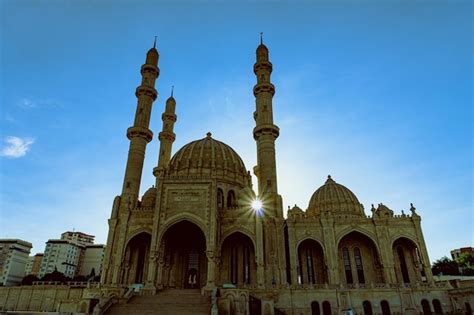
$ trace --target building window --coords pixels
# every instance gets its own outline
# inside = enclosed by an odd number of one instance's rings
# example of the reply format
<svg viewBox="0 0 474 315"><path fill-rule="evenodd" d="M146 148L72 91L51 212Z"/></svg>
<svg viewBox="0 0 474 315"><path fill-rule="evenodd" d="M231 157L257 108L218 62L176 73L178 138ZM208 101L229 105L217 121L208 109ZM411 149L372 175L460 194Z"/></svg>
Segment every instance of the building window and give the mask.
<svg viewBox="0 0 474 315"><path fill-rule="evenodd" d="M237 284L238 282L238 251L236 246L233 246L231 249L231 273L231 281L233 284Z"/></svg>
<svg viewBox="0 0 474 315"><path fill-rule="evenodd" d="M365 284L365 279L363 267L361 254L360 249L356 247L354 250L354 255L356 266L356 267L358 278L359 283L363 284L364 282Z"/></svg>
<svg viewBox="0 0 474 315"><path fill-rule="evenodd" d="M437 299L435 299L432 301L434 310L434 314L437 315L443 314L443 312L441 304L439 300Z"/></svg>
<svg viewBox="0 0 474 315"><path fill-rule="evenodd" d="M363 305L364 315L373 315L372 307L370 301L367 301L367 300L363 302Z"/></svg>
<svg viewBox="0 0 474 315"><path fill-rule="evenodd" d="M431 315L431 311L429 303L426 299L423 299L421 302L422 307L423 315Z"/></svg>
<svg viewBox="0 0 474 315"><path fill-rule="evenodd" d="M311 315L320 315L320 310L319 303L315 301L311 303Z"/></svg>
<svg viewBox="0 0 474 315"><path fill-rule="evenodd" d="M219 210L223 209L224 205L224 196L223 192L221 188L218 188L217 193L217 207Z"/></svg>
<svg viewBox="0 0 474 315"><path fill-rule="evenodd" d="M228 192L227 199L227 208L232 208L236 206L235 198L235 194L233 190L231 190Z"/></svg>
<svg viewBox="0 0 474 315"><path fill-rule="evenodd" d="M323 309L323 315L330 315L332 314L331 310L331 306L329 302L328 301L324 301L322 305Z"/></svg>
<svg viewBox="0 0 474 315"><path fill-rule="evenodd" d="M391 315L391 313L389 304L386 300L382 300L381 303L381 307L382 315Z"/></svg>
<svg viewBox="0 0 474 315"><path fill-rule="evenodd" d="M243 263L244 261L243 267L244 283L246 284L250 284L250 250L248 246L245 246L243 250Z"/></svg>
<svg viewBox="0 0 474 315"><path fill-rule="evenodd" d="M408 283L410 282L409 277L408 270L407 266L404 252L402 247L400 246L397 247L397 252L400 264L401 271L403 280L404 283Z"/></svg>
<svg viewBox="0 0 474 315"><path fill-rule="evenodd" d="M343 256L344 269L345 271L346 281L348 284L352 284L353 282L352 272L351 267L349 252L347 248L345 246L342 250Z"/></svg>
<svg viewBox="0 0 474 315"><path fill-rule="evenodd" d="M308 248L306 251L307 269L308 278L308 282L314 284L315 282L315 278L313 264L313 260L312 253L311 249Z"/></svg>

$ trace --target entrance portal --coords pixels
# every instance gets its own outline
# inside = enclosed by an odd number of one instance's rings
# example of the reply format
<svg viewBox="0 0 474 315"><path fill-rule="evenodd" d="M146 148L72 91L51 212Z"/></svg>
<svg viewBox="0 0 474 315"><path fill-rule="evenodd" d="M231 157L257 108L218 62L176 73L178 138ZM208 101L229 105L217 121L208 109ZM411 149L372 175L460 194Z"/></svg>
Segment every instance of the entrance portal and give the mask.
<svg viewBox="0 0 474 315"><path fill-rule="evenodd" d="M164 253L163 286L173 288L201 288L206 284L207 276L207 258L205 253L206 247L206 242L205 237L201 229L194 224L188 221L182 221L170 227L164 234L162 244L164 248Z"/></svg>

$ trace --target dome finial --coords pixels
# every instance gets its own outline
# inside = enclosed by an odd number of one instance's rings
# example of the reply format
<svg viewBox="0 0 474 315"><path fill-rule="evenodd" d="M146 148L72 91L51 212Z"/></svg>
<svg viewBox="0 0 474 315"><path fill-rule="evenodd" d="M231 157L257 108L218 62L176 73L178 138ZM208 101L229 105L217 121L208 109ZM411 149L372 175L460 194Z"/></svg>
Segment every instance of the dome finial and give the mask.
<svg viewBox="0 0 474 315"><path fill-rule="evenodd" d="M263 43L263 32L260 32L260 41L262 45Z"/></svg>
<svg viewBox="0 0 474 315"><path fill-rule="evenodd" d="M332 179L331 175L328 175L327 178L326 183L325 181L326 184L330 183L334 183L336 182Z"/></svg>
<svg viewBox="0 0 474 315"><path fill-rule="evenodd" d="M157 36L154 36L154 43L153 48L157 48L156 47Z"/></svg>
<svg viewBox="0 0 474 315"><path fill-rule="evenodd" d="M207 132L206 136L207 138L211 138L212 134L211 132Z"/></svg>
<svg viewBox="0 0 474 315"><path fill-rule="evenodd" d="M172 85L171 93L171 97L173 97L174 89L174 85Z"/></svg>

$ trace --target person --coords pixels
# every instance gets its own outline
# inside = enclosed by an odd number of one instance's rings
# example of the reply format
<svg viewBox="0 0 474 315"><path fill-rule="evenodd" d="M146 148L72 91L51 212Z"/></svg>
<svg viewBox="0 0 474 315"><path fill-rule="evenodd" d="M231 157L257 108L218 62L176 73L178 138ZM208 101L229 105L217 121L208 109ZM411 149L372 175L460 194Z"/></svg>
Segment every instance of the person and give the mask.
<svg viewBox="0 0 474 315"><path fill-rule="evenodd" d="M188 284L190 288L194 288L196 286L197 270L194 268L193 268L189 270L188 283Z"/></svg>

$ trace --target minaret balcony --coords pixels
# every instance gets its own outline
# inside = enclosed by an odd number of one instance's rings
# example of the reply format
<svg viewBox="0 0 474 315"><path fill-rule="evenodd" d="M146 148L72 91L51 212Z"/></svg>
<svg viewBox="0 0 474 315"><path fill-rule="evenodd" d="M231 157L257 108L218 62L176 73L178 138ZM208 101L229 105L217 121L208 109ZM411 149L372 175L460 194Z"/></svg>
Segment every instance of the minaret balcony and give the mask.
<svg viewBox="0 0 474 315"><path fill-rule="evenodd" d="M269 83L261 83L256 85L255 85L253 89L254 96L257 97L258 94L263 93L269 93L273 96L275 93L275 88L273 84Z"/></svg>
<svg viewBox="0 0 474 315"><path fill-rule="evenodd" d="M148 142L150 142L152 140L153 136L153 132L147 128L142 127L138 126L134 126L127 129L127 136L129 140L132 140L132 138L140 137L144 139Z"/></svg>
<svg viewBox="0 0 474 315"><path fill-rule="evenodd" d="M157 66L150 64L143 64L141 68L141 74L144 75L148 73L150 73L157 77L159 76L160 72L159 68Z"/></svg>
<svg viewBox="0 0 474 315"><path fill-rule="evenodd" d="M160 132L158 137L159 141L162 141L166 140L170 142L174 142L176 137L174 133L166 132L162 132L164 131Z"/></svg>
<svg viewBox="0 0 474 315"><path fill-rule="evenodd" d="M254 64L254 73L257 74L261 71L267 71L270 73L272 72L273 66L272 68L272 63L268 61L261 61Z"/></svg>
<svg viewBox="0 0 474 315"><path fill-rule="evenodd" d="M138 98L142 96L146 96L150 97L153 101L157 99L158 93L155 88L149 86L143 85L139 85L141 86L137 87L135 95Z"/></svg>
<svg viewBox="0 0 474 315"><path fill-rule="evenodd" d="M279 129L276 125L272 124L262 124L264 125L259 125L255 127L253 131L254 139L257 140L258 140L259 137L263 135L270 135L274 137L275 140L279 135Z"/></svg>
<svg viewBox="0 0 474 315"><path fill-rule="evenodd" d="M177 116L178 115L174 114L167 113L166 112L162 114L162 121L169 120L173 122L176 122L177 118Z"/></svg>

